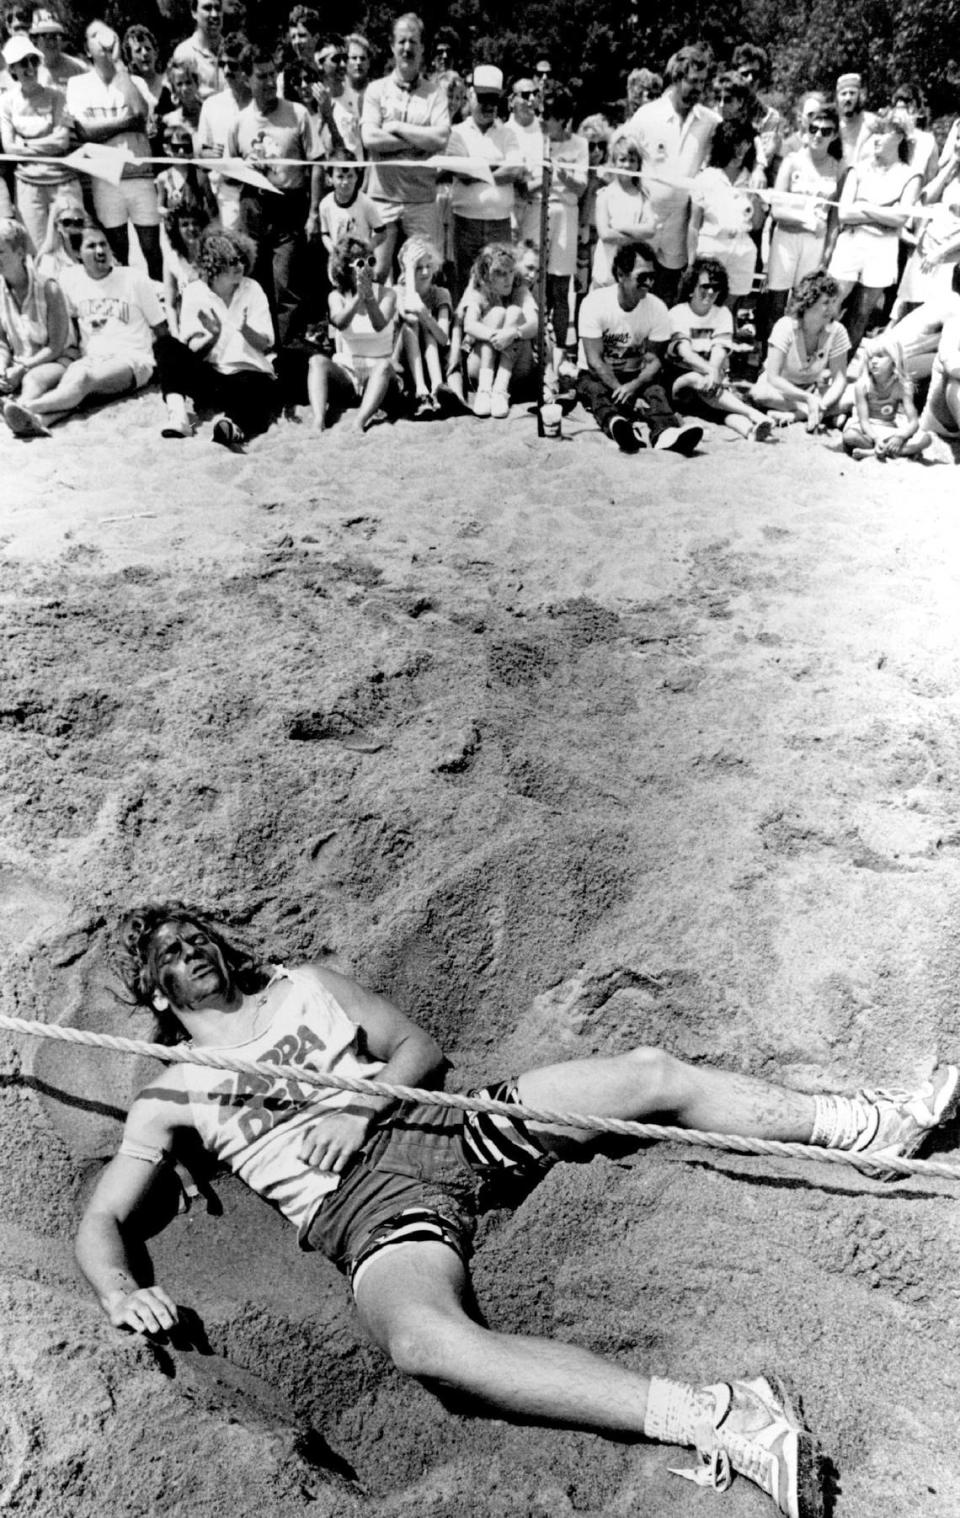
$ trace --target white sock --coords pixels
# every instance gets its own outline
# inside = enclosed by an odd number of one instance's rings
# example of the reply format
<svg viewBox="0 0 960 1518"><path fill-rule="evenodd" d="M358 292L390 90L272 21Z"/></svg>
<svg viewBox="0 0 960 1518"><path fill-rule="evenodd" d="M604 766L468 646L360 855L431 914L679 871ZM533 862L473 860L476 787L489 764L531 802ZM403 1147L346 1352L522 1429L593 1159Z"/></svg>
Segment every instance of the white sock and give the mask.
<svg viewBox="0 0 960 1518"><path fill-rule="evenodd" d="M711 1421L715 1408L715 1400L709 1391L684 1383L653 1377L650 1381L643 1431L645 1437L659 1442L685 1446L697 1445L697 1430L703 1428L705 1422Z"/></svg>
<svg viewBox="0 0 960 1518"><path fill-rule="evenodd" d="M859 1097L823 1094L815 1096L815 1118L810 1143L817 1146L847 1150L860 1150L872 1140L879 1124L879 1111L875 1105Z"/></svg>

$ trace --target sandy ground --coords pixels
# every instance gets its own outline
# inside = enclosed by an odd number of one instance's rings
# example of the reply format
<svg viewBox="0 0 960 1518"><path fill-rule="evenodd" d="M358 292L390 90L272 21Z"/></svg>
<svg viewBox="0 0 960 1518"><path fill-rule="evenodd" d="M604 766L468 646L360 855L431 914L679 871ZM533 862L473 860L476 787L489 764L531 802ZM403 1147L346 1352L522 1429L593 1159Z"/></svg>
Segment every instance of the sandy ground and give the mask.
<svg viewBox="0 0 960 1518"><path fill-rule="evenodd" d="M383 427L365 439L285 425L237 457L204 441L162 442L159 399L150 393L69 425L47 443L2 439L0 907L4 1012L114 1031L144 1031L119 1002L104 957L108 925L131 900L171 894L214 905L277 958L323 955L391 994L429 1027L455 1059L455 1086L552 1059L660 1041L689 1058L835 1088L914 1081L934 1058L960 1054L957 1004L960 756L957 478L952 466L850 464L797 432L758 447L713 430L699 457L622 456L577 413L559 442L539 442L531 419ZM343 1282L324 1261L298 1254L291 1229L226 1179L151 1245L160 1279L203 1320L197 1346L153 1347L110 1329L75 1274L70 1244L79 1204L145 1071L127 1058L0 1034L0 1509L44 1518L327 1514L379 1518L757 1518L773 1509L746 1481L717 1497L669 1476L677 1451L481 1420L402 1383L355 1331ZM479 1304L495 1325L564 1336L650 1370L703 1379L776 1367L797 1382L834 1472L836 1518L956 1518L960 1513L958 1187L930 1179L887 1186L838 1170L661 1147L558 1169L520 1206L487 1219L475 1265Z"/></svg>

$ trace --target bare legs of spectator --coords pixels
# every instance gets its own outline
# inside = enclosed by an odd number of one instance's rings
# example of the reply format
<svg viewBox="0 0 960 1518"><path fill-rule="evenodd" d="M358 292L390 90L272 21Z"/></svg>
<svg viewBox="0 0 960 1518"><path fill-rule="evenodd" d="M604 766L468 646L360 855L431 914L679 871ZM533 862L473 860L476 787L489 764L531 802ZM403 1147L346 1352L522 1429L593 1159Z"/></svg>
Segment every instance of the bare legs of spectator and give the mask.
<svg viewBox="0 0 960 1518"><path fill-rule="evenodd" d="M849 281L838 281L840 292L840 300L845 309L844 323L850 339L850 347L851 356L855 353L871 324L871 320L881 307L885 293L885 288L866 287Z"/></svg>
<svg viewBox="0 0 960 1518"><path fill-rule="evenodd" d="M29 400L29 411L45 423L55 422L77 409L85 400L94 395L114 396L122 394L134 388L135 376L129 365L121 360L111 361L94 361L82 359L69 365L56 385L45 393Z"/></svg>

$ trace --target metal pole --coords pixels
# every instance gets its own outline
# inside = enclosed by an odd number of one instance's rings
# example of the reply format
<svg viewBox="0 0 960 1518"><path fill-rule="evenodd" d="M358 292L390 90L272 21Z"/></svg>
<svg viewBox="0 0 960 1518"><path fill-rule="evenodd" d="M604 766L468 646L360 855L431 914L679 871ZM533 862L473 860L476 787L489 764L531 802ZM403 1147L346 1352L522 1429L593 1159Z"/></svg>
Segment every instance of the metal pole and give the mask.
<svg viewBox="0 0 960 1518"><path fill-rule="evenodd" d="M537 393L537 427L538 437L544 437L544 428L542 412L545 397L544 393L547 313L547 289L549 253L549 199L552 180L549 139L543 136L543 154L539 238L538 300Z"/></svg>

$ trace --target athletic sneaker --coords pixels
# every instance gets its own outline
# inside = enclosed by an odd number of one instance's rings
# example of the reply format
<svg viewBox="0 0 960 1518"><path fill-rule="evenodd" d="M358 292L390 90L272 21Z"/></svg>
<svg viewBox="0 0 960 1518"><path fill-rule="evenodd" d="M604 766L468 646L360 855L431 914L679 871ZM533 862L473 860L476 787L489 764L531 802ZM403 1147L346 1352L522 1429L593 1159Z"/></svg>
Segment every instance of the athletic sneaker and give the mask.
<svg viewBox="0 0 960 1518"><path fill-rule="evenodd" d="M693 454L703 437L703 430L700 426L667 427L658 436L653 444L654 450L665 451L674 451L688 456Z"/></svg>
<svg viewBox="0 0 960 1518"><path fill-rule="evenodd" d="M627 417L617 414L612 417L607 426L608 435L614 440L621 451L632 453L638 451L640 444L634 431L634 426Z"/></svg>
<svg viewBox="0 0 960 1518"><path fill-rule="evenodd" d="M212 441L231 449L241 449L245 442L244 434L240 427L231 419L225 416L219 416L214 423L212 433Z"/></svg>
<svg viewBox="0 0 960 1518"><path fill-rule="evenodd" d="M949 1064L937 1066L923 1084L912 1092L883 1089L858 1091L857 1097L871 1109L871 1121L852 1146L854 1151L885 1157L910 1158L917 1152L931 1132L952 1120L960 1107L960 1066ZM895 1171L880 1171L879 1178L900 1179L902 1175Z"/></svg>
<svg viewBox="0 0 960 1518"><path fill-rule="evenodd" d="M702 1464L694 1470L675 1469L671 1472L721 1492L728 1488L737 1472L753 1482L775 1502L778 1511L790 1518L823 1518L824 1504L820 1456L814 1438L803 1425L799 1404L784 1383L775 1378L762 1377L701 1387L699 1395L714 1400L712 1409L705 1409L704 1425L697 1431L697 1447Z"/></svg>
<svg viewBox="0 0 960 1518"><path fill-rule="evenodd" d="M509 417L510 409L508 394L495 388L491 396L491 416L495 419L505 419Z"/></svg>

